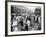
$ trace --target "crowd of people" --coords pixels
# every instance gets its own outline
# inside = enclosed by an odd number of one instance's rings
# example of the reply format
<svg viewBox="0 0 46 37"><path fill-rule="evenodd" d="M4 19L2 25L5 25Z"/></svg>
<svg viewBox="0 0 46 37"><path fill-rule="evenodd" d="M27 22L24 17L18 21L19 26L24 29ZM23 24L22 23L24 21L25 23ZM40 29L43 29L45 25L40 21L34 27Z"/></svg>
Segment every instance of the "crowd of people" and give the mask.
<svg viewBox="0 0 46 37"><path fill-rule="evenodd" d="M24 14L26 15L17 15L16 17L16 14L13 18L12 22L12 26L11 26L13 31L27 31L36 30L40 30L41 28L41 16L39 15L32 14L34 15L26 14L28 15Z"/></svg>

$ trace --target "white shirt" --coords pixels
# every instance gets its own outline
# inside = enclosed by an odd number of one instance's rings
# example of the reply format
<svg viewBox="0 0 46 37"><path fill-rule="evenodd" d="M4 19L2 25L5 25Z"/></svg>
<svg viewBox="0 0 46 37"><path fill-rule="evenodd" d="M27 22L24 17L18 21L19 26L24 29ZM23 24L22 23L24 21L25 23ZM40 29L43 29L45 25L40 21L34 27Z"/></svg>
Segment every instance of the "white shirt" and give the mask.
<svg viewBox="0 0 46 37"><path fill-rule="evenodd" d="M17 25L17 21L14 21L12 26L13 26Z"/></svg>
<svg viewBox="0 0 46 37"><path fill-rule="evenodd" d="M27 22L28 26L30 26L30 21L28 19Z"/></svg>
<svg viewBox="0 0 46 37"><path fill-rule="evenodd" d="M18 31L18 29L19 28L15 27L14 31Z"/></svg>

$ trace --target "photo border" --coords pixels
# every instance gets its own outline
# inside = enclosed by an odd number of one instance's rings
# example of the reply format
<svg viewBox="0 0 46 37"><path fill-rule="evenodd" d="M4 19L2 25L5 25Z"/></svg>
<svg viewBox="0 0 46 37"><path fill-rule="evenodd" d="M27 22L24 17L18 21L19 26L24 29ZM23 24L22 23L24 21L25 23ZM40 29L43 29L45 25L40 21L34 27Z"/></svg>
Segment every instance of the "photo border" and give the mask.
<svg viewBox="0 0 46 37"><path fill-rule="evenodd" d="M45 3L43 2L33 2L21 1L5 1L5 36L19 36L30 35L38 35L45 34ZM8 16L8 13L7 15L8 11L7 7L8 5L7 6L8 2L15 2L26 3L30 3L39 4L43 4L44 8L44 32L43 33L39 33L31 34L20 34L14 35L16 34L12 35L8 35L8 28L7 30L8 26L7 28L8 24L8 18L7 20Z"/></svg>

